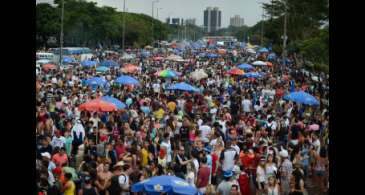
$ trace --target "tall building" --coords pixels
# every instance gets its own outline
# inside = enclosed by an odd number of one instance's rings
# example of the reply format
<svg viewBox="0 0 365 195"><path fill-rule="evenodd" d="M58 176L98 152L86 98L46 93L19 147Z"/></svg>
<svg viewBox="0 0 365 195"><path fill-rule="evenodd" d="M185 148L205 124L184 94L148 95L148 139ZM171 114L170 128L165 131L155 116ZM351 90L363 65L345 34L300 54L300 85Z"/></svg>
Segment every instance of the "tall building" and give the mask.
<svg viewBox="0 0 365 195"><path fill-rule="evenodd" d="M189 18L191 19L186 19L185 22L186 25L196 25L196 19L194 18Z"/></svg>
<svg viewBox="0 0 365 195"><path fill-rule="evenodd" d="M242 18L238 15L234 15L236 16L230 18L230 26L239 27L243 26L244 24L244 18Z"/></svg>
<svg viewBox="0 0 365 195"><path fill-rule="evenodd" d="M221 12L218 7L213 7L215 8L209 7L207 7L205 11L204 9L204 25L205 31L209 33L217 31L221 26Z"/></svg>
<svg viewBox="0 0 365 195"><path fill-rule="evenodd" d="M172 18L171 23L171 24L176 25L180 25L180 18Z"/></svg>
<svg viewBox="0 0 365 195"><path fill-rule="evenodd" d="M170 24L171 22L171 18L169 17L170 18L166 18L166 24Z"/></svg>

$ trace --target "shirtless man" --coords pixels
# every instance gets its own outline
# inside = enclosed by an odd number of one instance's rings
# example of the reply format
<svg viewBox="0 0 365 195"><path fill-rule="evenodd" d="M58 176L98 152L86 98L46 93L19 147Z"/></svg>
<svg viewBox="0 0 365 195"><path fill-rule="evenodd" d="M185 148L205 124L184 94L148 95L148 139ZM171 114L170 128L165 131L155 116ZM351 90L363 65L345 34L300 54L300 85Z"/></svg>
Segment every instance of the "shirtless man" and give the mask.
<svg viewBox="0 0 365 195"><path fill-rule="evenodd" d="M98 172L97 177L97 181L96 179L95 183L99 191L99 193L100 195L104 195L106 194L106 190L108 183L111 178L113 174L109 171L109 163L105 163L102 170Z"/></svg>

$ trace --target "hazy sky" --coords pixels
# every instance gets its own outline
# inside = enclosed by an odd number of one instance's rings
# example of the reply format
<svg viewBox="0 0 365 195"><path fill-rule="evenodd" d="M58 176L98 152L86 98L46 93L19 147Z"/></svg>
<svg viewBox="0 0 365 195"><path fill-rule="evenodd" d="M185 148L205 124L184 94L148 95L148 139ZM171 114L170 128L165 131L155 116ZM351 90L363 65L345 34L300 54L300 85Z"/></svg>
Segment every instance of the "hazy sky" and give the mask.
<svg viewBox="0 0 365 195"><path fill-rule="evenodd" d="M219 7L222 12L222 27L227 27L229 24L229 18L237 14L243 17L246 25L251 26L261 19L262 12L261 3L264 2L268 2L271 0L159 0L159 2L155 4L155 12L154 14L156 18L156 9L161 8L158 14L159 20L164 21L167 17L196 18L196 25L203 25L203 12L205 8L209 6L214 7ZM152 0L126 0L126 7L129 12L140 13L144 13L151 16L152 10ZM117 8L118 10L122 10L123 4L123 0L88 0L96 2L100 6L105 5ZM53 0L35 0L38 2L53 2Z"/></svg>

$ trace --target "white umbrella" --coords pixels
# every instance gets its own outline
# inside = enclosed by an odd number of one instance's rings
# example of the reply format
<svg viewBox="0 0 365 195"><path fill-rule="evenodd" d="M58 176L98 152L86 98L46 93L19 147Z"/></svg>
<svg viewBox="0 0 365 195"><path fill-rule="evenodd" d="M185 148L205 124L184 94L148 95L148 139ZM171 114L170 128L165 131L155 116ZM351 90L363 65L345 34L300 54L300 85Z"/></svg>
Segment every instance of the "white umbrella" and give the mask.
<svg viewBox="0 0 365 195"><path fill-rule="evenodd" d="M266 63L262 61L256 61L252 63L252 65L261 66L267 66L267 63Z"/></svg>
<svg viewBox="0 0 365 195"><path fill-rule="evenodd" d="M250 48L246 50L247 53L256 54L255 50L251 48Z"/></svg>
<svg viewBox="0 0 365 195"><path fill-rule="evenodd" d="M167 57L166 60L177 61L183 61L183 58L181 56L175 55L171 55Z"/></svg>
<svg viewBox="0 0 365 195"><path fill-rule="evenodd" d="M36 64L46 64L51 62L51 60L45 59L40 59L42 60L38 60L37 59Z"/></svg>
<svg viewBox="0 0 365 195"><path fill-rule="evenodd" d="M128 60L133 59L135 58L131 55L129 54L124 54L122 57L122 59Z"/></svg>
<svg viewBox="0 0 365 195"><path fill-rule="evenodd" d="M203 69L199 69L197 70L196 70L190 74L190 77L195 80L200 80L208 77L208 75Z"/></svg>

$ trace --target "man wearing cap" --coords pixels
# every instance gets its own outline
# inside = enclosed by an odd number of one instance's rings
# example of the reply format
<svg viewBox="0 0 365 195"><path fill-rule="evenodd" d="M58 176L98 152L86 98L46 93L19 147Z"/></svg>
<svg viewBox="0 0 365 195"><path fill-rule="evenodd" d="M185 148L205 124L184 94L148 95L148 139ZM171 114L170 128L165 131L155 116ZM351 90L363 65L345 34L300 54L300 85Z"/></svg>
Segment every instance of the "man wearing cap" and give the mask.
<svg viewBox="0 0 365 195"><path fill-rule="evenodd" d="M232 170L227 170L229 171L224 171L223 174L224 180L219 184L217 188L218 194L219 195L230 195L232 185L234 184L238 185L237 182L235 182L232 180L233 172Z"/></svg>
<svg viewBox="0 0 365 195"><path fill-rule="evenodd" d="M43 161L47 161L49 163L48 166L48 171L53 171L54 168L55 170L56 166L55 164L52 160L51 162L51 157L50 153L46 152L42 153L41 152L42 159Z"/></svg>
<svg viewBox="0 0 365 195"><path fill-rule="evenodd" d="M282 148L282 149L279 153L282 159L282 163L280 169L279 168L280 174L280 180L283 194L285 195L289 194L290 188L290 179L293 170L292 163L288 158L288 151Z"/></svg>

